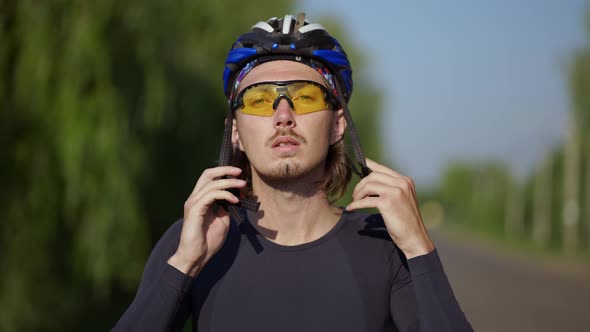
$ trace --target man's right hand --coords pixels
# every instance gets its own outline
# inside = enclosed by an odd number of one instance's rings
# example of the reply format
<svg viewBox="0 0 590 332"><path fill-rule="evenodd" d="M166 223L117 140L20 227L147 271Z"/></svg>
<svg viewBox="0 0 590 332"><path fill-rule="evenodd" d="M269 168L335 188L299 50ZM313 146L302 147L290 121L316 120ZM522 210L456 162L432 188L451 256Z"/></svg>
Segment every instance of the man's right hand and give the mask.
<svg viewBox="0 0 590 332"><path fill-rule="evenodd" d="M168 263L182 272L193 277L196 276L213 255L221 248L225 240L230 224L230 218L228 212L214 203L219 200L224 200L230 203L238 203L239 199L230 192L223 189L236 188L242 188L246 186L246 181L233 178L222 179L226 176L238 176L243 171L239 168L230 166L222 166L205 170L197 182L196 186L184 205L184 217L179 246L175 254L169 258Z"/></svg>

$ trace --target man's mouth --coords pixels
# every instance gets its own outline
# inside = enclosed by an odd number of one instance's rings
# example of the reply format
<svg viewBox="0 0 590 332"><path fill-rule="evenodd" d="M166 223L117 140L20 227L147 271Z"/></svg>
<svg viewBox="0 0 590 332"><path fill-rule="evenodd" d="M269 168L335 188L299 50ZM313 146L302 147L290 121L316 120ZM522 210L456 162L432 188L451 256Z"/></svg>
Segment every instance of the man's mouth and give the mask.
<svg viewBox="0 0 590 332"><path fill-rule="evenodd" d="M280 156L283 157L292 156L298 152L300 148L300 142L296 138L289 136L280 136L274 140L271 146L272 150Z"/></svg>
<svg viewBox="0 0 590 332"><path fill-rule="evenodd" d="M271 147L273 148L280 147L297 146L300 144L299 143L295 138L287 136L283 136L276 139L275 139Z"/></svg>

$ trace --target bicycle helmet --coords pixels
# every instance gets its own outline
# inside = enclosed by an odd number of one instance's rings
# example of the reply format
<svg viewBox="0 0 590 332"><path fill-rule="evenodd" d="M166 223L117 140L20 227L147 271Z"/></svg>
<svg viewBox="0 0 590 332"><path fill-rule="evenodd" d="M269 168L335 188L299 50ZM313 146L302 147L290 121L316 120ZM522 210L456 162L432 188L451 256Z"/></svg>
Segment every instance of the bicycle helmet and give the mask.
<svg viewBox="0 0 590 332"><path fill-rule="evenodd" d="M266 22L259 22L252 27L251 31L239 37L230 50L225 63L225 70L223 76L225 94L229 98L231 94L232 84L238 71L245 65L254 59L258 59L260 63L279 59L283 59L304 62L314 60L326 66L336 78L340 85L346 102L350 100L353 86L351 65L344 50L336 39L331 36L320 24L310 23L304 19L304 14L299 14L297 18L287 15L282 19L272 18Z"/></svg>

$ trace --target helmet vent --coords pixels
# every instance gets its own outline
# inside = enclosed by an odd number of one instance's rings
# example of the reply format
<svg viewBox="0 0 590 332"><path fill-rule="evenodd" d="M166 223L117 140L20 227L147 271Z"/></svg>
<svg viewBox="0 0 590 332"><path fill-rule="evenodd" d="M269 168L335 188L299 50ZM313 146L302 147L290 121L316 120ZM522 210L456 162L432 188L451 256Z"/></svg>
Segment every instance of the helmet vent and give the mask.
<svg viewBox="0 0 590 332"><path fill-rule="evenodd" d="M253 26L252 25L252 29L257 28L264 30L269 33L272 33L274 30L274 28L269 24L265 22L260 21Z"/></svg>
<svg viewBox="0 0 590 332"><path fill-rule="evenodd" d="M282 33L286 35L290 34L290 33L292 30L292 24L293 26L295 22L296 23L293 16L287 14L284 19L283 22Z"/></svg>
<svg viewBox="0 0 590 332"><path fill-rule="evenodd" d="M305 13L303 12L297 14L297 17L295 25L294 30L295 33L299 33L300 28L305 25Z"/></svg>
<svg viewBox="0 0 590 332"><path fill-rule="evenodd" d="M325 29L321 24L315 23L311 23L300 28L299 31L301 33L306 33L310 31L319 30L325 30Z"/></svg>

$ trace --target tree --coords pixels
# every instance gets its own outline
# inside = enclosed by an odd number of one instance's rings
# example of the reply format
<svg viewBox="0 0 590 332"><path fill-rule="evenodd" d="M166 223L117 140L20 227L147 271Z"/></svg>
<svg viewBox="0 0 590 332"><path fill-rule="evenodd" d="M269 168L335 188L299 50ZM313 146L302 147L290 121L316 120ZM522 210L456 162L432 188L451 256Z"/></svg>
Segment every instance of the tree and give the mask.
<svg viewBox="0 0 590 332"><path fill-rule="evenodd" d="M590 251L590 97L589 93L590 89L590 40L589 38L587 45L576 53L570 69L570 88L573 107L571 117L574 122L572 132L578 136L580 141L577 147L577 152L583 160L580 163L584 171L573 180L580 186L585 187L585 191L582 195L578 193L579 202L585 202L585 204L578 204L582 209L577 210L584 213L585 235L587 249ZM590 38L590 10L588 10L586 18L587 35ZM572 230L577 236L579 229Z"/></svg>

